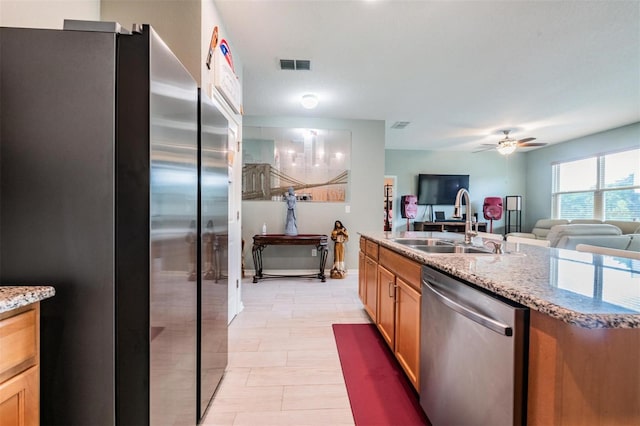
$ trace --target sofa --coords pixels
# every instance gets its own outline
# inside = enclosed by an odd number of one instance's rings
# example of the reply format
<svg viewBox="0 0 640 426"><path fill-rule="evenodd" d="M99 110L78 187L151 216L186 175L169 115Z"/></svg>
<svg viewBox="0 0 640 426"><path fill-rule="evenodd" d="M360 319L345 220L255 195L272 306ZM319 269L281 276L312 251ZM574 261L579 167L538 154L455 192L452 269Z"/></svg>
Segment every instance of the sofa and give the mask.
<svg viewBox="0 0 640 426"><path fill-rule="evenodd" d="M556 225L565 225L570 223L570 221L565 219L539 219L536 223L530 233L524 232L518 232L508 233L507 237L527 238L534 239L542 240L546 240L551 228Z"/></svg>
<svg viewBox="0 0 640 426"><path fill-rule="evenodd" d="M529 242L539 245L575 250L578 244L597 246L623 250L640 251L640 222L628 221L602 221L595 219L579 219L570 221L562 219L542 219L537 221L531 233L509 233L506 237L507 241L512 241L525 243Z"/></svg>

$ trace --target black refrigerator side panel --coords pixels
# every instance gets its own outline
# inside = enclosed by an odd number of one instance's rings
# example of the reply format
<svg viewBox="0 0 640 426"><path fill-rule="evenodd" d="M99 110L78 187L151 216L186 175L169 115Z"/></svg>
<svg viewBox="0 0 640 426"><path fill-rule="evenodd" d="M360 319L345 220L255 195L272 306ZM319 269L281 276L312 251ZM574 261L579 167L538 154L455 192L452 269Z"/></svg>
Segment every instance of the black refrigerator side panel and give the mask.
<svg viewBox="0 0 640 426"><path fill-rule="evenodd" d="M114 424L113 281L114 200L113 179L114 144L115 38L113 34L3 28L0 32L0 277L2 284L50 284L56 287L56 296L41 303L41 425L62 425Z"/></svg>
<svg viewBox="0 0 640 426"><path fill-rule="evenodd" d="M150 134L149 104L150 94L149 71L149 37L147 33L119 37L117 55L116 162L116 229L115 233L116 291L115 351L116 355L116 424L127 425L150 425L150 319L149 273L150 219L149 205L150 191Z"/></svg>

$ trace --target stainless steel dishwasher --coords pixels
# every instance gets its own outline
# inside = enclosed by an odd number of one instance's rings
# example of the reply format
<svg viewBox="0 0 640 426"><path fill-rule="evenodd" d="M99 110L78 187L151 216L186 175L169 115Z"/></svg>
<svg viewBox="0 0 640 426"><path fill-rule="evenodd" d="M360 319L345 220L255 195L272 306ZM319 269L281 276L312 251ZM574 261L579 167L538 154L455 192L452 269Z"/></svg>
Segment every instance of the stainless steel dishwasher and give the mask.
<svg viewBox="0 0 640 426"><path fill-rule="evenodd" d="M424 265L422 272L422 304L420 358L420 403L434 426L447 425L487 425L496 426L526 423L526 353L528 345L528 309L493 297L467 284Z"/></svg>

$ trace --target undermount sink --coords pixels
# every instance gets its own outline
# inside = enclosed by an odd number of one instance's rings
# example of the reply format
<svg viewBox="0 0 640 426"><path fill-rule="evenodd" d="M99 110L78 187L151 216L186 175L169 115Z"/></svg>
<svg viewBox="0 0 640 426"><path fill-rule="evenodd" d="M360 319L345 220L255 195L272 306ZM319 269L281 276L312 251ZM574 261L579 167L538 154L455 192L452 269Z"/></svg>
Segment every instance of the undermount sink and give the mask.
<svg viewBox="0 0 640 426"><path fill-rule="evenodd" d="M411 247L428 253L439 254L492 254L490 250L480 247L461 245L441 245L421 245L423 246L417 245Z"/></svg>
<svg viewBox="0 0 640 426"><path fill-rule="evenodd" d="M393 241L399 244L410 246L429 246L450 245L454 244L453 241L444 239L434 238L423 238L417 239L413 238L397 238L393 240Z"/></svg>
<svg viewBox="0 0 640 426"><path fill-rule="evenodd" d="M492 254L492 251L487 248L467 245L457 244L453 241L449 240L434 238L424 238L418 239L402 238L398 238L393 240L395 242L406 246L410 248L433 254Z"/></svg>

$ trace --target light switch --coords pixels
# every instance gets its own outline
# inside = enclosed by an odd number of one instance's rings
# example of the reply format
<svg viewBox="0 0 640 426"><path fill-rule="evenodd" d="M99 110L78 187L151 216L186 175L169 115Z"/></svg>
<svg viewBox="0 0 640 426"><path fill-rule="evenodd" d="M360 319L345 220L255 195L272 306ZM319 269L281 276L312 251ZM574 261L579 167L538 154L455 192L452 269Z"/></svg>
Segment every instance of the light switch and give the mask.
<svg viewBox="0 0 640 426"><path fill-rule="evenodd" d="M350 213L350 205L345 205L345 213Z"/></svg>

